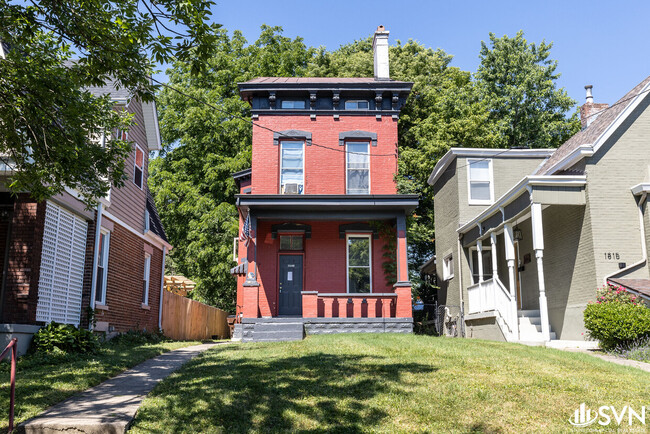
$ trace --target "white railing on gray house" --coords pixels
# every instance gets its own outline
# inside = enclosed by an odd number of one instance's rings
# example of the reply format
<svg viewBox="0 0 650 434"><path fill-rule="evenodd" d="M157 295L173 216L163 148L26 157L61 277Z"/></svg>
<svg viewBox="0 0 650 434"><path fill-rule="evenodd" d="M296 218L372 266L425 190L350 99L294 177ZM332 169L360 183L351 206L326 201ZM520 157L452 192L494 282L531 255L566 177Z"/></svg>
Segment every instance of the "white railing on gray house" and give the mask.
<svg viewBox="0 0 650 434"><path fill-rule="evenodd" d="M496 276L495 277L473 285L467 288L468 298L468 305L467 314L474 314L494 312L507 340L517 340L515 334L517 318L513 317L512 300L509 292Z"/></svg>

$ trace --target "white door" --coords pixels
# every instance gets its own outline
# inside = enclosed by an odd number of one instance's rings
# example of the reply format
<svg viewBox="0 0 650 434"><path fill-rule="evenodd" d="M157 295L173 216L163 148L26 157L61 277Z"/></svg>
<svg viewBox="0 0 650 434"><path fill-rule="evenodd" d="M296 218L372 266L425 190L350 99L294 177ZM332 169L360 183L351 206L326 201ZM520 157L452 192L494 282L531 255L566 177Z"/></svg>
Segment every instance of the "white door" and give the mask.
<svg viewBox="0 0 650 434"><path fill-rule="evenodd" d="M87 222L73 213L53 203L48 201L46 208L38 294L36 321L55 322L78 325L80 320L86 246L86 239L88 226Z"/></svg>

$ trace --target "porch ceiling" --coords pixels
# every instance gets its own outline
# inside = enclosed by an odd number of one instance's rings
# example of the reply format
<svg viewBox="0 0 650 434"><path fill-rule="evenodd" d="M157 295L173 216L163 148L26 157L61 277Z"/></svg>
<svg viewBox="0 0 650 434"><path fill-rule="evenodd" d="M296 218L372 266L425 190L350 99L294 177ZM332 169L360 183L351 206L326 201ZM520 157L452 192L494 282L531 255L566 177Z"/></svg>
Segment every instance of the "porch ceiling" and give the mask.
<svg viewBox="0 0 650 434"><path fill-rule="evenodd" d="M415 195L236 195L236 203L239 208L246 211L251 211L259 218L274 218L303 219L307 217L317 219L358 218L362 216L377 218L391 218L397 215L412 211L417 207L419 196Z"/></svg>

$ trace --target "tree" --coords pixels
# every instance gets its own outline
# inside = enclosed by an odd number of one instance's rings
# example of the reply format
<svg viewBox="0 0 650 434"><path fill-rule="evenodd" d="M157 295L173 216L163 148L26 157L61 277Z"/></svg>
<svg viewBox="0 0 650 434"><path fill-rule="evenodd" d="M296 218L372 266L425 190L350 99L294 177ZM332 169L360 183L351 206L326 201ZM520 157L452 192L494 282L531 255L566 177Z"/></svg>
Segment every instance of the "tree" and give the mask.
<svg viewBox="0 0 650 434"><path fill-rule="evenodd" d="M0 36L4 58L0 58L0 153L3 162L15 169L10 185L14 191L29 191L35 199L41 200L61 192L67 187L78 190L88 204L94 204L95 198L105 196L111 185L122 185L124 157L129 148L127 143L109 134L104 144L101 139L102 134L118 128L126 130L133 120L122 111L115 111L109 97L95 97L86 88L103 85L114 80L117 86L128 89L133 97L147 102L153 99L156 87L150 78L156 63L165 63L173 58L187 62L193 73L200 71L205 60L212 55L217 26L208 24L210 0L76 0L72 1L36 0L26 3L0 0L1 17Z"/></svg>
<svg viewBox="0 0 650 434"><path fill-rule="evenodd" d="M576 112L567 120L568 113L575 107L576 102L568 96L565 90L557 88L557 80L561 74L556 73L557 61L549 59L552 43L527 43L523 31L519 31L513 39L504 35L501 39L490 33L490 43L481 42L480 59L482 60L475 76L483 99L488 103L489 118L494 124L498 138L498 146L507 148L522 146L534 148L558 146L579 130L579 121Z"/></svg>
<svg viewBox="0 0 650 434"><path fill-rule="evenodd" d="M238 235L238 218L234 196L238 191L230 174L249 167L251 163L251 127L249 105L240 98L237 83L249 80L258 76L302 76L314 51L306 47L300 38L292 40L282 36L280 28L263 26L260 37L252 44L248 44L239 31L229 37L224 29L217 32L218 44L212 57L208 60L203 74L194 75L186 62L175 62L168 71L170 88L163 88L158 98L161 132L164 149L161 157L151 161L149 184L169 239L175 247L171 254L179 272L198 282L193 295L204 302L232 311L235 306L235 280L229 273L230 268L236 265L232 260L233 238ZM171 89L180 89L185 95Z"/></svg>

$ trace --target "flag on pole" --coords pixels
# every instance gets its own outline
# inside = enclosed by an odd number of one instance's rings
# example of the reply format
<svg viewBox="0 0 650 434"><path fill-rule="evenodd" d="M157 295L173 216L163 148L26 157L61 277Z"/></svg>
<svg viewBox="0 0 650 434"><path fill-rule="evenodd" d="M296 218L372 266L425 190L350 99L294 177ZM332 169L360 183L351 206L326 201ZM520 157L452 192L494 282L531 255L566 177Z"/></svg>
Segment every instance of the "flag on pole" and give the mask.
<svg viewBox="0 0 650 434"><path fill-rule="evenodd" d="M240 241L245 243L245 246L249 246L248 245L250 241L250 214L248 214L244 222L244 223L241 234L240 235Z"/></svg>

